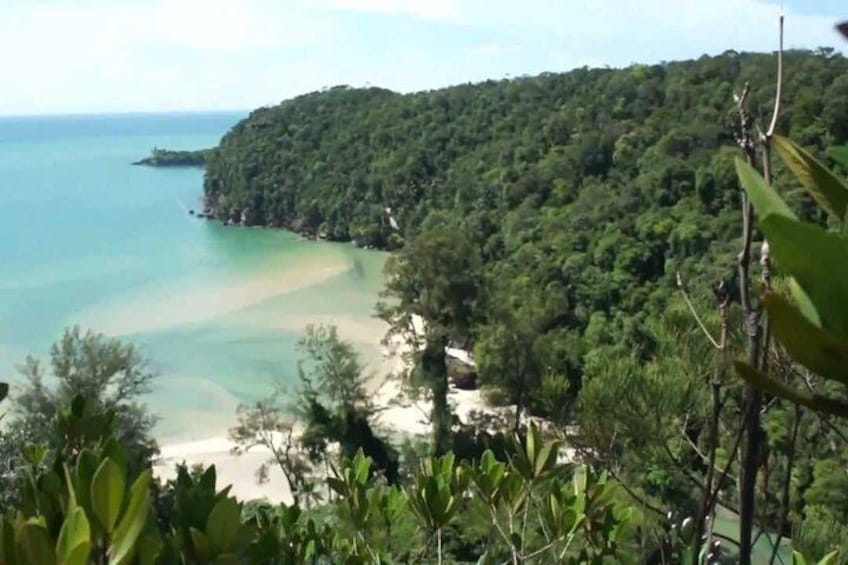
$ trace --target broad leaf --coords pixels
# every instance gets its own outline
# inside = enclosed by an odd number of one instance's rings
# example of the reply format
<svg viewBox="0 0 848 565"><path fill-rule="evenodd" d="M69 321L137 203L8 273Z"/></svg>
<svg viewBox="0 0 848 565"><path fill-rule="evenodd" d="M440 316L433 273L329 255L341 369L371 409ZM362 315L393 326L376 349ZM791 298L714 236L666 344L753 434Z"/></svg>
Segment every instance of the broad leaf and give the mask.
<svg viewBox="0 0 848 565"><path fill-rule="evenodd" d="M789 280L789 290L801 314L816 327L821 327L821 320L817 310L807 294L800 286L795 279L790 277Z"/></svg>
<svg viewBox="0 0 848 565"><path fill-rule="evenodd" d="M123 515L114 532L112 539L112 545L109 551L109 565L115 565L128 562L132 556L134 547L145 524L149 509L148 489L151 478L151 471L148 469L143 472L131 486L129 502Z"/></svg>
<svg viewBox="0 0 848 565"><path fill-rule="evenodd" d="M791 274L809 297L821 317L822 327L842 337L848 337L848 291L848 250L848 237L826 231L814 225L803 223L777 215L772 215L761 221L761 229L769 240L772 253L779 267Z"/></svg>
<svg viewBox="0 0 848 565"><path fill-rule="evenodd" d="M91 483L94 475L98 468L98 457L88 449L83 449L78 456L74 476L76 497L79 505L88 511L91 511L91 501L90 497L91 491Z"/></svg>
<svg viewBox="0 0 848 565"><path fill-rule="evenodd" d="M46 529L43 525L31 520L23 524L17 532L16 538L19 546L25 558L25 562L34 565L53 565L56 561L53 545L49 535Z"/></svg>
<svg viewBox="0 0 848 565"><path fill-rule="evenodd" d="M89 522L83 509L75 506L68 514L61 528L56 546L56 554L61 565L83 565L87 563L91 547Z"/></svg>
<svg viewBox="0 0 848 565"><path fill-rule="evenodd" d="M233 543L242 525L241 518L241 509L239 505L235 500L227 498L218 502L210 513L207 524L206 533L212 548L216 553L228 553L233 551Z"/></svg>
<svg viewBox="0 0 848 565"><path fill-rule="evenodd" d="M735 161L738 177L759 218L763 219L775 214L795 219L795 215L772 186L768 185L760 174L746 162L738 158Z"/></svg>
<svg viewBox="0 0 848 565"><path fill-rule="evenodd" d="M547 442L542 447L537 455L534 465L534 473L537 478L543 475L554 467L559 450L559 446L557 442Z"/></svg>
<svg viewBox="0 0 848 565"><path fill-rule="evenodd" d="M792 357L801 364L819 375L837 380L848 385L848 341L842 340L830 333L817 327L779 295L770 292L765 299L765 305L769 315L775 337L782 343Z"/></svg>
<svg viewBox="0 0 848 565"><path fill-rule="evenodd" d="M192 542L197 558L201 563L205 563L209 561L211 555L207 536L202 532L193 527L190 527L190 534Z"/></svg>
<svg viewBox="0 0 848 565"><path fill-rule="evenodd" d="M826 555L819 561L817 565L830 565L836 562L837 557L839 556L840 550L837 549L831 552Z"/></svg>
<svg viewBox="0 0 848 565"><path fill-rule="evenodd" d="M93 512L106 532L111 533L120 514L123 502L125 487L125 479L119 465L109 458L105 458L95 473L91 482L90 502Z"/></svg>
<svg viewBox="0 0 848 565"><path fill-rule="evenodd" d="M787 166L795 175L804 187L823 208L838 219L840 223L844 221L848 204L848 186L832 172L809 153L787 138L776 135L774 141L778 152Z"/></svg>
<svg viewBox="0 0 848 565"><path fill-rule="evenodd" d="M204 471L200 479L200 486L202 490L213 492L215 491L216 479L216 469L215 465L211 465Z"/></svg>
<svg viewBox="0 0 848 565"><path fill-rule="evenodd" d="M138 543L138 550L136 553L138 565L155 565L160 554L164 546L163 542L157 533L153 532L146 532L141 537Z"/></svg>
<svg viewBox="0 0 848 565"><path fill-rule="evenodd" d="M742 362L736 361L735 366L738 374L751 385L767 393L809 408L813 410L843 417L848 416L848 403L795 389L757 370Z"/></svg>

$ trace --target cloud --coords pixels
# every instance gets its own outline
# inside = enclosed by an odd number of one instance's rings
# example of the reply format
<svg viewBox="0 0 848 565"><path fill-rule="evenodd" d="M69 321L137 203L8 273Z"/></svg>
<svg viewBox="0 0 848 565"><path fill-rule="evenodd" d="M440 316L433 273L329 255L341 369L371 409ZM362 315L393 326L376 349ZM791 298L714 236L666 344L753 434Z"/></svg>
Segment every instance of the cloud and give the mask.
<svg viewBox="0 0 848 565"><path fill-rule="evenodd" d="M503 55L509 53L513 53L519 49L519 46L515 44L503 43L495 41L486 41L474 45L467 50L469 54L480 56L492 56Z"/></svg>
<svg viewBox="0 0 848 565"><path fill-rule="evenodd" d="M361 0L0 0L0 114L246 108L271 103L306 91L341 83L362 85L366 82L404 91L505 76L567 70L576 66L622 66L634 62L651 63L721 52L726 49L770 51L776 46L776 19L780 9L775 0L663 0L570 2L563 0ZM815 12L812 5L791 0L787 9L787 46L812 48L822 45L843 48L844 44L832 30L836 16Z"/></svg>
<svg viewBox="0 0 848 565"><path fill-rule="evenodd" d="M275 0L156 0L144 3L133 0L105 0L36 2L29 0L5 0L0 9L0 69L0 113L36 113L46 111L104 111L151 108L186 108L191 103L207 108L200 89L208 86L227 85L227 73L249 81L242 71L250 71L270 52L314 48L337 34L338 23L314 13L304 3ZM236 88L227 107L239 104L242 86ZM232 62L242 70L233 74Z"/></svg>
<svg viewBox="0 0 848 565"><path fill-rule="evenodd" d="M331 0L328 4L329 8L337 10L356 11L407 16L424 20L452 23L463 23L463 13L461 3L454 0Z"/></svg>

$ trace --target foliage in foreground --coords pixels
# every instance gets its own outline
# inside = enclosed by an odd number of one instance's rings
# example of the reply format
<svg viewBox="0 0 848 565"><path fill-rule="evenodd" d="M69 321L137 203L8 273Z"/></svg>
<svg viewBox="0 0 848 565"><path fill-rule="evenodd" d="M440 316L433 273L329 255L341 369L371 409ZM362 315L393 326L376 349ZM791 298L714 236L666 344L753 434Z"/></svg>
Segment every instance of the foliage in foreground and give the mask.
<svg viewBox="0 0 848 565"><path fill-rule="evenodd" d="M558 443L542 441L538 431L531 427L524 438L516 437L513 456L506 462L498 461L490 451L473 464L457 463L452 454L424 461L403 488L375 481L370 470L372 462L360 452L335 470L327 483L334 493L333 500L313 513L305 513L296 505L246 507L229 494L229 488L218 489L214 467L191 472L180 466L176 479L163 486L152 485L150 468L134 473L127 464L127 454L113 438L114 412L98 410L79 396L50 423L78 449L51 454L45 446L27 446L28 468L20 506L0 517L0 564L29 565L104 563L383 563L454 559L450 546L458 530L479 528L477 545L471 550L478 562L573 563L620 562L634 556L634 529L640 519L633 509L621 507L616 501L616 484L587 468L571 469L557 463Z"/></svg>
<svg viewBox="0 0 848 565"><path fill-rule="evenodd" d="M736 161L740 179L757 211L760 229L767 240L765 244L781 270L789 279L789 297L776 292L765 293L764 304L775 336L793 359L812 373L842 388L848 383L848 286L848 238L844 233L848 222L848 184L802 148L785 138L777 137L776 146L787 167L793 171L798 181L828 215L833 231L813 223L800 221L778 193L744 162ZM848 417L848 401L819 393L809 381L807 390L799 390L797 386L769 377L744 363L737 363L740 376L767 392L825 414ZM831 153L843 166L848 167L846 148L840 148Z"/></svg>

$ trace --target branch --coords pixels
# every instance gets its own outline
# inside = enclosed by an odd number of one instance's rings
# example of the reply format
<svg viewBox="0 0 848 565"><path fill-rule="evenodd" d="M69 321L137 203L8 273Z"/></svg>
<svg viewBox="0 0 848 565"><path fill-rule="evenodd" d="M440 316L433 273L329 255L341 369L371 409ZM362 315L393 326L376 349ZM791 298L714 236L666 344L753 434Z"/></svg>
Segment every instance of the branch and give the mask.
<svg viewBox="0 0 848 565"><path fill-rule="evenodd" d="M702 452L692 440L682 431L681 434L686 442L695 452L703 461L705 464L710 465L710 460L708 456ZM720 469L714 466L714 470L720 471ZM728 475L735 482L736 479L732 476Z"/></svg>
<svg viewBox="0 0 848 565"><path fill-rule="evenodd" d="M737 433L732 449L729 454L728 460L721 474L716 482L716 489L712 494L707 507L712 508L715 504L718 498L720 486L729 474L731 466L736 458L738 449L742 439L746 427L745 424L747 419L743 418L743 424Z"/></svg>
<svg viewBox="0 0 848 565"><path fill-rule="evenodd" d="M813 411L823 425L825 427L829 429L837 435L844 443L848 444L848 437L827 419L824 415L817 411ZM803 378L802 379L808 391L813 394L815 393L815 387L812 379L812 375L810 371L806 370Z"/></svg>
<svg viewBox="0 0 848 565"><path fill-rule="evenodd" d="M667 513L658 507L653 505L630 489L618 475L614 470L610 469L606 471L622 488L628 495L645 508L655 513L660 516L665 517Z"/></svg>
<svg viewBox="0 0 848 565"><path fill-rule="evenodd" d="M766 139L770 139L774 133L780 109L782 92L783 47L784 41L784 16L782 13L779 20L779 40L778 63L777 85L776 90L776 95L772 118L768 129L765 135Z"/></svg>
<svg viewBox="0 0 848 565"><path fill-rule="evenodd" d="M689 309L701 330L715 348L719 350L723 349L722 345L713 337L698 314L685 289L683 284L681 274L680 276L679 270L676 274L677 285Z"/></svg>
<svg viewBox="0 0 848 565"><path fill-rule="evenodd" d="M783 532L786 527L790 509L790 493L792 474L795 457L796 445L803 411L800 406L795 405L795 418L793 424L792 437L787 456L787 465L782 495L781 509L781 513L776 542L774 543L772 553L769 561L769 565L773 565L778 555L778 551L780 546Z"/></svg>

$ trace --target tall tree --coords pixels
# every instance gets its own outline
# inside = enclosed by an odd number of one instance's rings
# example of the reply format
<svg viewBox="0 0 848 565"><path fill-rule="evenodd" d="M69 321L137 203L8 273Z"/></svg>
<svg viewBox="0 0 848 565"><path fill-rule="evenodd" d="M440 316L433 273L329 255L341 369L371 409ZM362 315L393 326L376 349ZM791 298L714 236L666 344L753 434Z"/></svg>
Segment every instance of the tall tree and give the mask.
<svg viewBox="0 0 848 565"><path fill-rule="evenodd" d="M480 297L481 275L480 254L454 219L441 216L433 216L425 223L421 232L388 260L386 266L387 281L380 307L381 315L390 325L390 333L402 336L414 347L415 365L413 382L426 388L432 396L432 446L434 454L443 454L450 448L451 410L448 401L449 388L445 349L452 338L466 339Z"/></svg>

